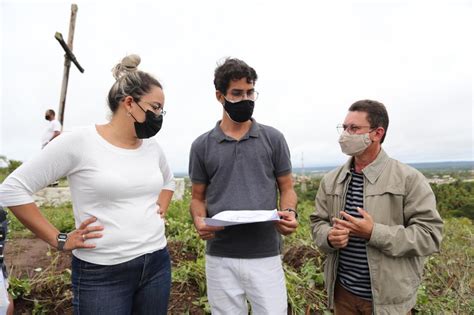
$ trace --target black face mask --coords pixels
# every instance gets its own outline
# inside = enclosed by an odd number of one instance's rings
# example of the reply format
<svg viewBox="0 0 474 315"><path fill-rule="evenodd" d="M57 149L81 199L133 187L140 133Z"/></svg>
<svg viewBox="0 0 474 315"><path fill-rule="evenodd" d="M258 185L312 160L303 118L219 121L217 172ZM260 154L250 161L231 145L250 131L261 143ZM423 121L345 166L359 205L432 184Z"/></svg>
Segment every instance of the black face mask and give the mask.
<svg viewBox="0 0 474 315"><path fill-rule="evenodd" d="M254 108L254 101L250 100L244 100L234 103L232 103L225 99L224 108L227 113L231 119L235 122L241 123L249 120L252 116Z"/></svg>
<svg viewBox="0 0 474 315"><path fill-rule="evenodd" d="M154 136L158 133L162 126L163 120L163 115L157 115L153 112L149 110L145 111L137 102L137 105L146 113L146 117L144 122L138 122L132 114L132 116L135 120L134 125L137 137L141 139L149 138Z"/></svg>
<svg viewBox="0 0 474 315"><path fill-rule="evenodd" d="M45 115L45 119L49 121L49 116L47 115Z"/></svg>

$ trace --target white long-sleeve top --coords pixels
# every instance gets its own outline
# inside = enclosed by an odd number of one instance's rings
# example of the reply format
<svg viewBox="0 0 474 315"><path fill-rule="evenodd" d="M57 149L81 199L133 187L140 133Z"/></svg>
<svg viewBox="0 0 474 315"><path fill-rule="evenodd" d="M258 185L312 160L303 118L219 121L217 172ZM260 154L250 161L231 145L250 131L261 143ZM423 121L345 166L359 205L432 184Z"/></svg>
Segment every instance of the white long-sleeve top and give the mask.
<svg viewBox="0 0 474 315"><path fill-rule="evenodd" d="M166 244L164 223L157 211L157 198L162 189L174 191L174 178L161 148L154 139L144 139L141 146L136 149L125 149L114 146L101 137L94 126L59 135L36 156L24 163L7 178L0 187L0 205L11 206L33 203L32 195L61 177L67 176L70 189L76 228L85 220L93 216L98 220L91 225L104 225L103 238L86 240L97 244L95 249L77 249L72 252L79 259L96 264L111 265L129 261L141 255L164 248Z"/></svg>

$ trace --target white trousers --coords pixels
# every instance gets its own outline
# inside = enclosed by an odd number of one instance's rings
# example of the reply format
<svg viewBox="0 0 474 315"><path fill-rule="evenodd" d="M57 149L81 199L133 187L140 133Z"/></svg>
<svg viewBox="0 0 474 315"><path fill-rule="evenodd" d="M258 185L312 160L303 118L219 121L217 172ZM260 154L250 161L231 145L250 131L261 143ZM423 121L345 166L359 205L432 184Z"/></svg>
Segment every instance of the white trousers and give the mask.
<svg viewBox="0 0 474 315"><path fill-rule="evenodd" d="M248 315L247 299L250 302L252 314L259 315L263 314L276 315L287 315L287 294L284 273L282 267L281 257L277 256L262 258L242 259L221 257L206 255L206 266L207 292L212 314L217 315Z"/></svg>
<svg viewBox="0 0 474 315"><path fill-rule="evenodd" d="M5 315L8 309L9 303L7 288L8 290L8 280L4 278L3 272L2 271L0 267L0 315Z"/></svg>

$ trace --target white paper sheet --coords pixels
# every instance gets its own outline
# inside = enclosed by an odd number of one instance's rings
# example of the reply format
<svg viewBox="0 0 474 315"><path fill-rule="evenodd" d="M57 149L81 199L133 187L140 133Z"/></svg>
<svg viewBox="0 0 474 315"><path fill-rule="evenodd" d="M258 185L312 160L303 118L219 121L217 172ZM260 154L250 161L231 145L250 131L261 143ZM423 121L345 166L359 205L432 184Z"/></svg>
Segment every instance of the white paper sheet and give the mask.
<svg viewBox="0 0 474 315"><path fill-rule="evenodd" d="M228 226L242 224L261 222L272 221L277 221L280 219L276 209L272 210L229 210L223 211L217 214L211 218L205 218L204 220L207 225L212 226Z"/></svg>

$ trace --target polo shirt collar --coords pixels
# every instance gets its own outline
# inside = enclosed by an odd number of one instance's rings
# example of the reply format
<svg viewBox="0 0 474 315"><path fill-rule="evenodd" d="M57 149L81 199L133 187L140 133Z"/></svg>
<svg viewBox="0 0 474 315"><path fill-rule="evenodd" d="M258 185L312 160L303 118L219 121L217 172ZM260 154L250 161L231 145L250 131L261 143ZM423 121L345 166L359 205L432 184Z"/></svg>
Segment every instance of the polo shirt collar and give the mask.
<svg viewBox="0 0 474 315"><path fill-rule="evenodd" d="M211 132L211 135L220 143L226 140L229 141L237 141L225 135L220 126L221 120L219 120ZM250 128L248 132L239 141L248 139L249 137L258 138L259 136L259 129L260 129L259 125L254 118L251 118L252 123Z"/></svg>
<svg viewBox="0 0 474 315"><path fill-rule="evenodd" d="M252 124L248 133L249 136L251 137L258 138L259 136L259 125L254 118L251 118Z"/></svg>

